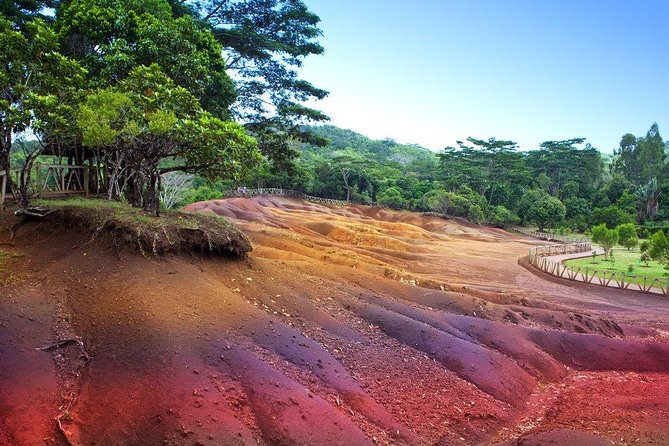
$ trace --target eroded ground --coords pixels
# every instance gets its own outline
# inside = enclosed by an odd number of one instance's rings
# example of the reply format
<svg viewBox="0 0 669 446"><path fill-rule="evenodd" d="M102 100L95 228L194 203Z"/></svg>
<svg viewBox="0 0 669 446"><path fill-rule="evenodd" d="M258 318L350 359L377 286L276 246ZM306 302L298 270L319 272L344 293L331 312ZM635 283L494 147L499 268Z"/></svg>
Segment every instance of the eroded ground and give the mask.
<svg viewBox="0 0 669 446"><path fill-rule="evenodd" d="M301 444L305 445L428 444L669 444L669 301L658 297L587 286L576 287L534 275L517 262L536 241L456 221L367 207L327 207L275 197L209 202L190 207L234 218L255 244L253 253L243 261L174 258L157 260L115 251L103 240L31 225L19 229L14 246L0 245L17 253L3 268L11 273L0 299L0 444ZM86 350L74 342L45 351L36 349L79 336ZM60 417L64 436L53 419Z"/></svg>

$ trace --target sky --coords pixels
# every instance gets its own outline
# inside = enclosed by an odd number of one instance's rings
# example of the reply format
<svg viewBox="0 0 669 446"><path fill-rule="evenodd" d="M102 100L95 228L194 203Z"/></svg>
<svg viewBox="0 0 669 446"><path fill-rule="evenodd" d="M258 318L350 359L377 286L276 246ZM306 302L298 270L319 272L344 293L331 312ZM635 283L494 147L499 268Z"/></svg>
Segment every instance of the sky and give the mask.
<svg viewBox="0 0 669 446"><path fill-rule="evenodd" d="M643 136L656 121L665 140L669 137L669 1L475 0L303 0L310 10L320 16L325 55L307 57L300 73L303 78L331 93L327 99L310 104L329 114L333 125L354 130L375 139L391 138L401 143L416 143L436 151L472 136L483 140L491 137L516 141L524 151L536 148L543 141L584 137L603 153L611 153L625 132Z"/></svg>

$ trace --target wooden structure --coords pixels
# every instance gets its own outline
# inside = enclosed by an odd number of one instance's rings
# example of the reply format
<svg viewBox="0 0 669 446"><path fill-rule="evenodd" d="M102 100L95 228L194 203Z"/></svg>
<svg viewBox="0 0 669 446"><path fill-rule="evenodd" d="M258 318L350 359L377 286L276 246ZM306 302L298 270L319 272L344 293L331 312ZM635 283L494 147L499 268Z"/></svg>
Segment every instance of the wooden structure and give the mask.
<svg viewBox="0 0 669 446"><path fill-rule="evenodd" d="M611 272L594 268L578 267L571 269L559 259L550 258L556 256L563 256L569 254L583 254L573 256L574 258L587 256L593 253L591 242L578 242L534 247L529 250L528 259L530 264L540 270L556 277L578 282L627 290L637 291L665 296L669 296L669 279L664 279L642 276L621 272Z"/></svg>
<svg viewBox="0 0 669 446"><path fill-rule="evenodd" d="M553 241L563 243L573 243L586 242L587 238L583 236L564 236L548 233L547 232L533 231L526 228L518 227L511 228L516 232L532 237L548 241Z"/></svg>
<svg viewBox="0 0 669 446"><path fill-rule="evenodd" d="M236 190L223 191L223 197L242 197L265 196L286 196L301 199L312 202L334 205L349 205L353 203L345 200L340 200L310 196L298 191L278 188L258 188L254 189L240 188Z"/></svg>
<svg viewBox="0 0 669 446"><path fill-rule="evenodd" d="M101 189L101 184L97 168L92 166L57 164L36 164L32 168L30 174L30 184L26 184L31 197L38 197L59 196L73 194L89 195L98 193ZM21 169L12 169L8 172L0 170L0 206L3 206L7 198L6 192L10 177L16 185L21 181Z"/></svg>

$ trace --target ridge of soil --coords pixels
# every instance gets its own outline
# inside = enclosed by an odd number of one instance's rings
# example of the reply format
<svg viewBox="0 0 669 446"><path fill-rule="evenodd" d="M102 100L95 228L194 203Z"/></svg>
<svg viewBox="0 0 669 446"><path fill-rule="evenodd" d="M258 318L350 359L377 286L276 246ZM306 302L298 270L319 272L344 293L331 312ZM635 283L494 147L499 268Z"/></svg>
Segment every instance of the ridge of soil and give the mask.
<svg viewBox="0 0 669 446"><path fill-rule="evenodd" d="M627 444L663 445L669 442L669 302L632 293L611 293L606 289L576 289L540 279L517 264L535 242L506 232L430 216L363 206L326 206L285 198L222 199L191 205L186 210L230 217L253 243L254 251L241 260L168 256L159 259L110 249L110 242L61 225L28 223L18 230L12 247L4 230L0 248L18 253L1 267L13 276L0 290L0 386L0 444L237 444L346 445L371 444L438 445ZM36 350L66 338L81 338L89 362L74 342L48 351ZM55 419L74 398L59 432ZM0 225L11 225L9 214L2 214Z"/></svg>

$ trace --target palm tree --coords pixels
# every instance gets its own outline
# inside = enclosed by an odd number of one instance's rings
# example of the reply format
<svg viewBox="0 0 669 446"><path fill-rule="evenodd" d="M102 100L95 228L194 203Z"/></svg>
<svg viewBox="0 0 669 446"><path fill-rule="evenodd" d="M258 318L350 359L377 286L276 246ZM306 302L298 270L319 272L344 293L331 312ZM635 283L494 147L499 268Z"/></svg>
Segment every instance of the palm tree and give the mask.
<svg viewBox="0 0 669 446"><path fill-rule="evenodd" d="M658 187L656 178L652 177L646 185L640 187L637 191L636 195L641 205L640 214L642 220L653 219L657 215L659 208L659 202L660 190Z"/></svg>

